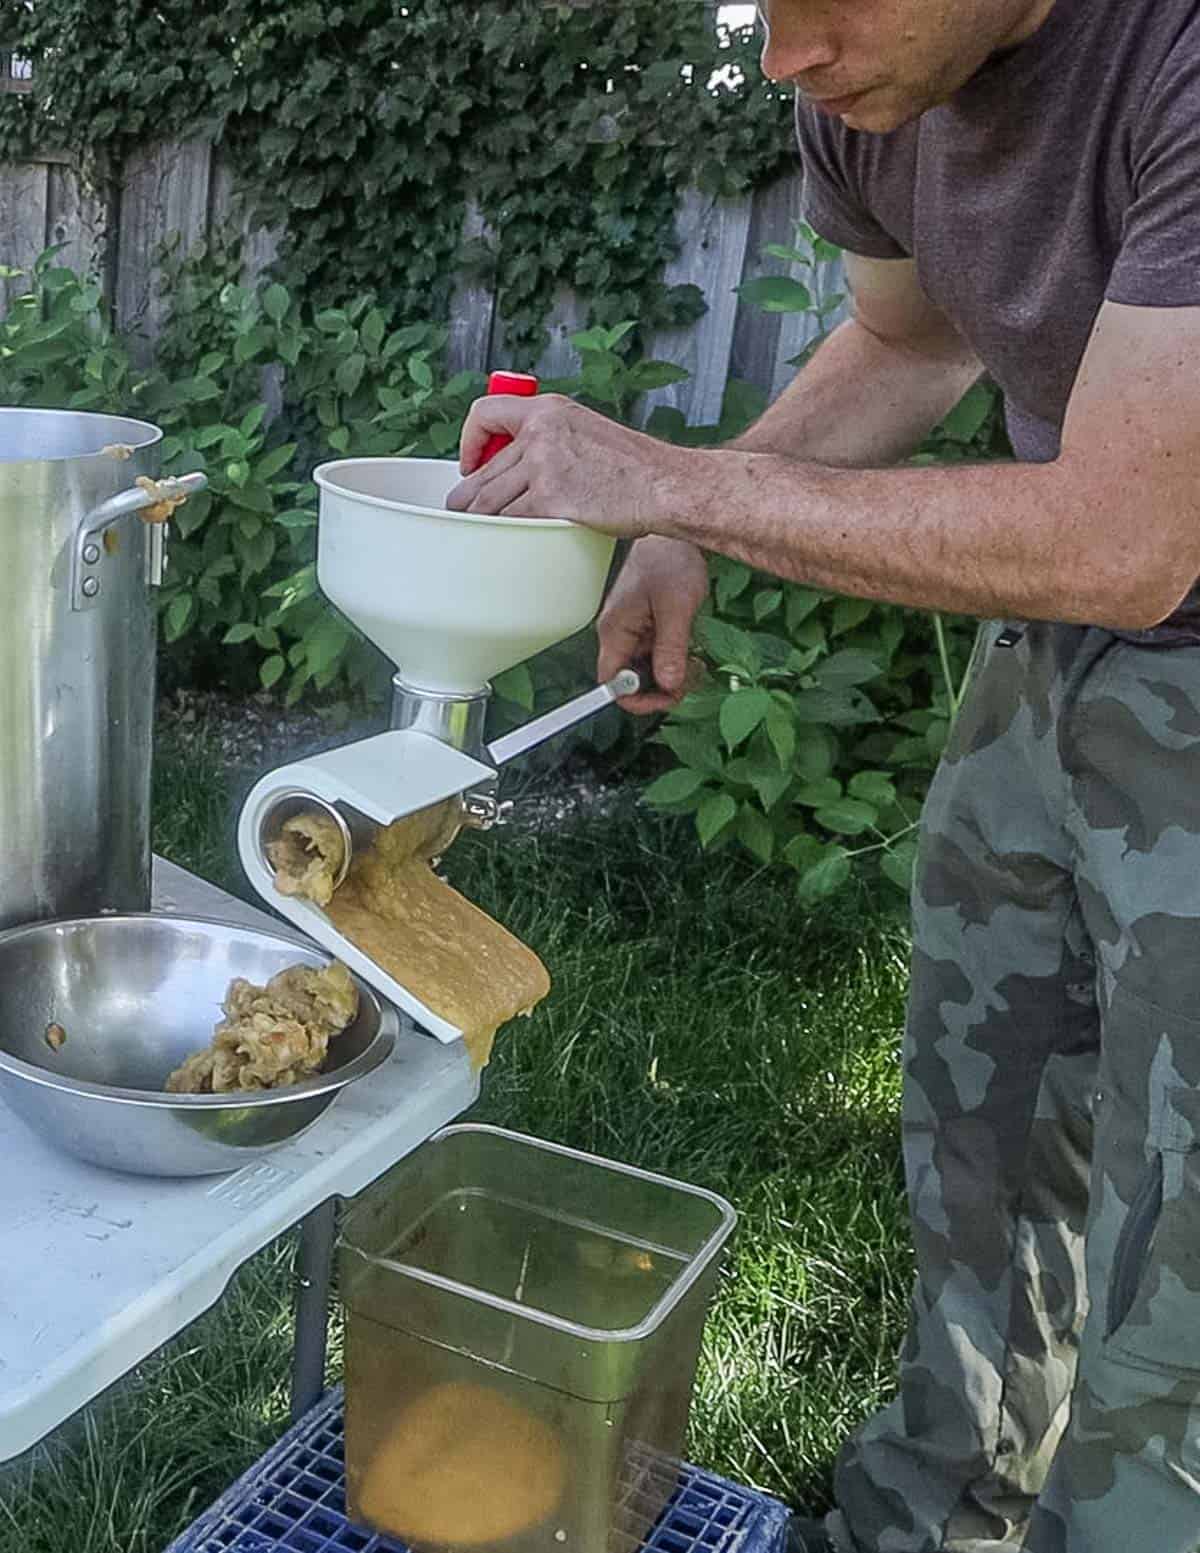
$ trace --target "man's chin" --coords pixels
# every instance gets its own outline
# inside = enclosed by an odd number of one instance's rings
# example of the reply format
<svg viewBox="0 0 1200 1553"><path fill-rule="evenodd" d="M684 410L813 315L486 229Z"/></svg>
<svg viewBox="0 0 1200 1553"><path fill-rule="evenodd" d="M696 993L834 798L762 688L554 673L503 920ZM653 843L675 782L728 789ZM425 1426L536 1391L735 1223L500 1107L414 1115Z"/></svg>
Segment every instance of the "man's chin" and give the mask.
<svg viewBox="0 0 1200 1553"><path fill-rule="evenodd" d="M902 103L868 94L860 103L856 103L838 115L846 126L853 130L877 134L890 133L919 118L925 110L925 105Z"/></svg>

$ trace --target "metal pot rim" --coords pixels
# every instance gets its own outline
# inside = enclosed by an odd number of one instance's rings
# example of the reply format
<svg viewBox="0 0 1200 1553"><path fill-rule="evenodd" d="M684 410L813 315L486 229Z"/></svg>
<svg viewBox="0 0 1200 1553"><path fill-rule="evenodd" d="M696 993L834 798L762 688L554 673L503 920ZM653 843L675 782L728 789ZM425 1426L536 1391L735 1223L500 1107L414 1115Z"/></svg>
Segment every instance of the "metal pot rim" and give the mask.
<svg viewBox="0 0 1200 1553"><path fill-rule="evenodd" d="M157 445L164 440L164 432L157 426L141 419L104 412L16 406L0 406L0 432L6 418L18 416L40 417L110 423L114 426L144 434L131 441L126 437L122 439L136 454ZM69 463L79 460L106 458L111 462L113 456L100 447L92 452L47 455L30 458L0 458L0 464L8 465Z"/></svg>
<svg viewBox="0 0 1200 1553"><path fill-rule="evenodd" d="M219 1095L178 1094L110 1086L56 1074L0 1049L0 1071L58 1092L144 1108L181 1111L214 1111L272 1107L336 1092L379 1067L393 1052L400 1025L396 1011L358 977L353 976L361 998L366 998L379 1013L379 1027L366 1049L342 1067L280 1090L242 1091ZM105 923L149 921L189 927L216 927L278 941L327 965L333 963L335 957L288 934L246 927L216 918L159 913L114 913L98 916L57 919L23 925L0 932L0 950L13 941L47 931Z"/></svg>

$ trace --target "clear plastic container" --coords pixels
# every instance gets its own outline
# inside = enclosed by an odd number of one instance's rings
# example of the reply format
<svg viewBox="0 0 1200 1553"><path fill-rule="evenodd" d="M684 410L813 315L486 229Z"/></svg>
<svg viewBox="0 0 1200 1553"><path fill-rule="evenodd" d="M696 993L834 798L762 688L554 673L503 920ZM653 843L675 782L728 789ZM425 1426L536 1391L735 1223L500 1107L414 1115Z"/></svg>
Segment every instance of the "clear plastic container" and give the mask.
<svg viewBox="0 0 1200 1553"><path fill-rule="evenodd" d="M683 1446L702 1329L735 1212L722 1198L675 1181L494 1128L458 1125L438 1134L355 1201L343 1227L340 1274L347 1314L346 1441L349 1511L354 1518L428 1553L501 1549L508 1553L606 1553L638 1546L665 1505Z"/></svg>

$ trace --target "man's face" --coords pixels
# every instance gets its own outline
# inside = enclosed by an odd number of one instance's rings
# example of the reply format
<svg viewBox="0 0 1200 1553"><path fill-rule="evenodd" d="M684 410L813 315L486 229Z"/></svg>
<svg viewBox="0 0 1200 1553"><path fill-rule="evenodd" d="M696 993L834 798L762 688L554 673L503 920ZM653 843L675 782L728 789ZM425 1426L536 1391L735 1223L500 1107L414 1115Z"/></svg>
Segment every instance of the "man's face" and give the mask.
<svg viewBox="0 0 1200 1553"><path fill-rule="evenodd" d="M1052 8L1055 0L759 0L768 38L762 62L767 77L796 85L805 97L853 128L881 132L893 130L950 97L997 51L1014 45L1037 30Z"/></svg>

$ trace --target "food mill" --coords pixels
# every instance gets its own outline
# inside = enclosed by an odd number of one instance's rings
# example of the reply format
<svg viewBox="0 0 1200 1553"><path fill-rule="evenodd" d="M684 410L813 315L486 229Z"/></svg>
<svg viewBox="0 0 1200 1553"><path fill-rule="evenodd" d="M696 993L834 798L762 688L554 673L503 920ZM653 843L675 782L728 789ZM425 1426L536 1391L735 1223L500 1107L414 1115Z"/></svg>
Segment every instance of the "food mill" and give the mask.
<svg viewBox="0 0 1200 1553"><path fill-rule="evenodd" d="M444 501L460 476L452 461L403 457L339 460L316 469L320 494L317 576L322 591L396 666L390 731L270 772L251 792L240 815L238 841L243 867L262 898L444 1042L458 1039L461 1031L349 942L314 901L280 893L270 852L290 818L315 811L324 815L342 840L341 881L352 857L381 828L450 800L450 816L440 846L448 845L461 827L487 827L497 818L496 781L500 766L639 688L639 675L632 669L488 745L483 734L491 678L584 627L597 612L613 554L614 540L563 520L495 517L448 512Z"/></svg>

